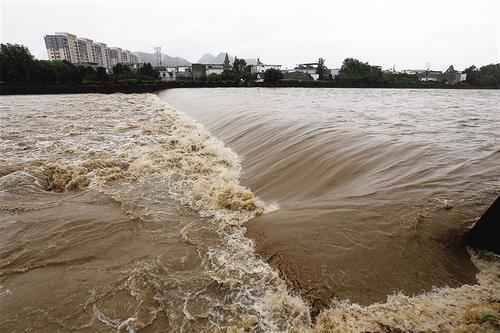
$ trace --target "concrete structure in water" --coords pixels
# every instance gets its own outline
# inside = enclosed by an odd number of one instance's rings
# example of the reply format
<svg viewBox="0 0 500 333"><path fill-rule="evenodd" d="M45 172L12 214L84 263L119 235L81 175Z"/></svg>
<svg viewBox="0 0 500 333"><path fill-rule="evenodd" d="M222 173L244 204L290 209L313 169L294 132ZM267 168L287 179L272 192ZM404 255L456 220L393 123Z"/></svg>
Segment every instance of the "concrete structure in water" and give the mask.
<svg viewBox="0 0 500 333"><path fill-rule="evenodd" d="M138 63L138 57L130 51L119 48L109 48L105 43L97 42L87 38L78 38L76 35L64 32L56 32L54 35L44 35L45 43L49 60L65 60L74 64L104 67L109 71L118 63L132 65Z"/></svg>
<svg viewBox="0 0 500 333"><path fill-rule="evenodd" d="M500 243L499 239L500 231L500 195L483 215L474 225L467 236L467 244L475 248L491 251L499 255L500 255Z"/></svg>

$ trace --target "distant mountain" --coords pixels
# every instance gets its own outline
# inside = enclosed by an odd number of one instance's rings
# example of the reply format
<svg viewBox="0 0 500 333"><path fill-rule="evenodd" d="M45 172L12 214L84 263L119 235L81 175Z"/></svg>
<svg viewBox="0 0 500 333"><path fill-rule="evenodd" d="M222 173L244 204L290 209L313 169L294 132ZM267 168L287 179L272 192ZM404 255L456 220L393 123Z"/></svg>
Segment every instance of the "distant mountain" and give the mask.
<svg viewBox="0 0 500 333"><path fill-rule="evenodd" d="M208 54L204 54L198 61L198 63L203 64L213 64L215 63L215 59L216 57L211 54L207 53Z"/></svg>
<svg viewBox="0 0 500 333"><path fill-rule="evenodd" d="M221 64L224 62L225 58L226 52L221 52L216 56L215 56L209 53L204 54L198 61L198 63L203 64ZM257 64L257 59L253 58L245 58L247 65L253 65ZM234 62L234 56L229 55L230 63Z"/></svg>
<svg viewBox="0 0 500 333"><path fill-rule="evenodd" d="M256 65L258 61L257 60L256 58L246 58L243 60L245 60L247 65Z"/></svg>
<svg viewBox="0 0 500 333"><path fill-rule="evenodd" d="M203 64L220 64L224 63L226 52L221 52L216 56L215 56L209 53L205 54L199 59L198 63ZM229 58L231 63L234 61L234 57L230 55L229 54Z"/></svg>
<svg viewBox="0 0 500 333"><path fill-rule="evenodd" d="M162 57L162 65L167 66L189 66L191 63L187 60L183 58L179 57L172 57L165 54L163 54ZM139 52L134 52L134 54L138 56L139 60L139 62L150 63L155 66L159 65L156 57L155 54L151 53Z"/></svg>

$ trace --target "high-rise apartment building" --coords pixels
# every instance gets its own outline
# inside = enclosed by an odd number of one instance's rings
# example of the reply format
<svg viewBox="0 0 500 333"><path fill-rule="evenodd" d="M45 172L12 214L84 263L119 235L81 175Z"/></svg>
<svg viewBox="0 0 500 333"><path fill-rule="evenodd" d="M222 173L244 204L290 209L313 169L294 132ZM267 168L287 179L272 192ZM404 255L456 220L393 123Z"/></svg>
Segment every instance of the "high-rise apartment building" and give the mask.
<svg viewBox="0 0 500 333"><path fill-rule="evenodd" d="M106 44L104 43L94 43L93 45L93 49L95 61L99 66L111 69L110 61L109 56L110 51Z"/></svg>
<svg viewBox="0 0 500 333"><path fill-rule="evenodd" d="M139 59L138 56L133 53L130 53L129 57L131 65L132 64L137 64L139 63Z"/></svg>
<svg viewBox="0 0 500 333"><path fill-rule="evenodd" d="M130 51L116 47L108 48L105 43L95 42L87 38L79 38L75 35L63 32L57 32L53 35L48 35L44 36L46 46L49 60L65 60L75 64L90 64L104 67L109 70L118 63L127 64L138 64L138 57Z"/></svg>
<svg viewBox="0 0 500 333"><path fill-rule="evenodd" d="M60 32L53 35L45 35L45 42L48 54L49 60L66 60L73 63L77 63L78 59L77 40L76 35L71 34L62 32Z"/></svg>
<svg viewBox="0 0 500 333"><path fill-rule="evenodd" d="M85 38L79 38L77 39L78 61L80 63L96 63L94 55L93 44L94 44L92 40Z"/></svg>
<svg viewBox="0 0 500 333"><path fill-rule="evenodd" d="M110 48L110 63L112 67L119 63L122 63L122 49L117 47L114 47Z"/></svg>
<svg viewBox="0 0 500 333"><path fill-rule="evenodd" d="M130 52L126 50L123 50L121 53L121 63L128 64L130 63L129 58L129 56Z"/></svg>

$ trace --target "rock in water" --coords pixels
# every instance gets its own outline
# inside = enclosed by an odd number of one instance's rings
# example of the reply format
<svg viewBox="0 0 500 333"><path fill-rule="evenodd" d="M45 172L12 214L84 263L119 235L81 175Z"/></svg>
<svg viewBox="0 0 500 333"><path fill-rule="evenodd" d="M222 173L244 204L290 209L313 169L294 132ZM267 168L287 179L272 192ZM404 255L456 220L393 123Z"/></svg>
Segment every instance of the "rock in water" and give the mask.
<svg viewBox="0 0 500 333"><path fill-rule="evenodd" d="M491 205L476 224L472 228L468 236L467 242L471 247L488 250L500 255L500 197L498 197L495 202Z"/></svg>

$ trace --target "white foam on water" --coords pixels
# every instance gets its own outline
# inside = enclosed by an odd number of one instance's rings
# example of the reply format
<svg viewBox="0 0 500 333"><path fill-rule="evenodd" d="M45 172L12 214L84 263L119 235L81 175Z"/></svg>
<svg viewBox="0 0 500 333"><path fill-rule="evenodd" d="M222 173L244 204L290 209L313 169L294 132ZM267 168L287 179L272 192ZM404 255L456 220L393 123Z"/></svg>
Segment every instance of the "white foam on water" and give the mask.
<svg viewBox="0 0 500 333"><path fill-rule="evenodd" d="M208 132L203 126L188 117L165 105L158 99L158 110L163 108L154 126L148 127L148 132L155 133L156 137L162 137L167 146L156 146L131 165L131 171L140 173L146 170L158 172L168 179L170 194L182 203L197 211L202 217L208 217L224 240L224 246L209 249L209 274L214 281L230 290L232 303L243 311L256 318L255 325L266 331L286 331L292 328L307 327L310 323L309 310L302 300L289 294L284 283L268 264L256 257L253 242L245 236L244 223L265 211L278 209L275 204L268 207L248 189L239 184L241 166L238 156Z"/></svg>
<svg viewBox="0 0 500 333"><path fill-rule="evenodd" d="M276 204L267 206L239 182L241 166L238 156L197 122L163 103L156 95L87 95L52 97L48 100L49 110L34 106L10 117L5 137L13 138L5 140L3 164L34 176L43 189L57 192L81 190L91 188L110 195L127 207L129 194L140 184L146 184L151 193L140 193L139 197L147 197L150 202L165 200L164 194L195 211L206 220L207 226L216 232L223 241L223 245L209 248L205 274L225 292L223 308L230 308L232 319L216 313L211 315L217 322L213 324L220 329L250 327L258 331L286 331L295 327L308 327L310 323L309 309L301 299L288 293L285 283L267 263L256 257L253 242L245 237L244 223L258 215L278 209ZM96 309L96 319L116 329L123 326L132 327L133 323L108 318ZM23 144L28 149L20 149L18 133L31 128L30 142ZM139 214L162 214L161 208L145 206ZM197 291L186 291L186 302L193 301ZM194 318L185 307L184 312L187 322ZM136 270L147 273L140 264ZM179 235L187 239L187 231Z"/></svg>
<svg viewBox="0 0 500 333"><path fill-rule="evenodd" d="M456 288L439 288L430 292L411 297L401 294L392 295L388 297L386 302L363 306L340 300L333 302L331 308L321 313L316 324L312 330L314 332L457 332L486 332L491 333L500 331L500 257L492 255L487 258L471 252L473 261L480 271L477 276L479 284L471 285L466 285Z"/></svg>
<svg viewBox="0 0 500 333"><path fill-rule="evenodd" d="M8 296L12 294L11 290L8 289L1 285L0 286L0 297L4 297Z"/></svg>

